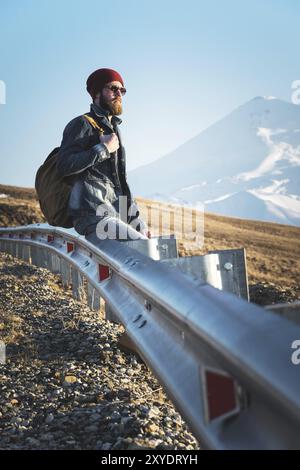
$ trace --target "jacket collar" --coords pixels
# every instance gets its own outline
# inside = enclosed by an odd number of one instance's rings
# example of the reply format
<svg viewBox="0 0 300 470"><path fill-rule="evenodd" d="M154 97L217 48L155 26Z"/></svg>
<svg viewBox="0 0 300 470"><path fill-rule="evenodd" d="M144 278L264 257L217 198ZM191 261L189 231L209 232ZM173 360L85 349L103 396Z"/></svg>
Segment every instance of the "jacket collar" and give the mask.
<svg viewBox="0 0 300 470"><path fill-rule="evenodd" d="M107 122L110 127L121 124L122 122L122 120L117 116L113 115L110 122L108 118L109 114L109 111L104 109L103 107L94 103L92 103L90 107L91 111L92 112L98 116L99 118L106 119Z"/></svg>

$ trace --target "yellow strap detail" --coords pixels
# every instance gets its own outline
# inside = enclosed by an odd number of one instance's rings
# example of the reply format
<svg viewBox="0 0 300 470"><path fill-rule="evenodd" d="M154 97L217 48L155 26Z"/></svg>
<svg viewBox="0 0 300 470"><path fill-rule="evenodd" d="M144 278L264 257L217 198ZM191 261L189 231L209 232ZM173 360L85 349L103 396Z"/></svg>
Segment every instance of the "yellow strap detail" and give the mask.
<svg viewBox="0 0 300 470"><path fill-rule="evenodd" d="M104 132L104 131L93 118L87 115L84 115L84 116L90 123L93 127L94 128L100 131L100 134L103 134Z"/></svg>

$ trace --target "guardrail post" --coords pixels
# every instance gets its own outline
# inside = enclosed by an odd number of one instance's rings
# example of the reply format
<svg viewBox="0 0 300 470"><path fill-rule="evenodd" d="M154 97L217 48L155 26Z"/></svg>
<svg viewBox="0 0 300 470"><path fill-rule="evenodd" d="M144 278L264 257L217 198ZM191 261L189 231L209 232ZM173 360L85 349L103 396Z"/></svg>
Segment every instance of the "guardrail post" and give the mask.
<svg viewBox="0 0 300 470"><path fill-rule="evenodd" d="M44 267L44 258L42 249L39 246L37 249L37 263L39 267Z"/></svg>
<svg viewBox="0 0 300 470"><path fill-rule="evenodd" d="M11 254L15 257L17 257L17 244L15 242L11 242L11 246L12 252Z"/></svg>
<svg viewBox="0 0 300 470"><path fill-rule="evenodd" d="M101 299L98 293L94 287L89 283L88 282L87 289L87 293L88 303L91 310L95 310L96 311L100 310L100 305Z"/></svg>
<svg viewBox="0 0 300 470"><path fill-rule="evenodd" d="M47 261L42 247L32 245L31 250L31 254L32 264L42 268L47 268Z"/></svg>
<svg viewBox="0 0 300 470"><path fill-rule="evenodd" d="M1 252L5 252L9 251L7 249L7 245L6 241L1 239L1 236L0 238L0 250Z"/></svg>
<svg viewBox="0 0 300 470"><path fill-rule="evenodd" d="M116 323L120 323L120 322L116 315L115 315L107 302L105 302L105 319L112 322Z"/></svg>
<svg viewBox="0 0 300 470"><path fill-rule="evenodd" d="M21 259L22 257L22 245L20 243L16 242L15 245L16 252L15 250L16 255L15 255L16 257Z"/></svg>
<svg viewBox="0 0 300 470"><path fill-rule="evenodd" d="M150 238L152 239L142 240L143 239L138 240L126 241L120 242L127 245L145 255L155 260L159 260L160 258L159 246L158 239L156 238Z"/></svg>
<svg viewBox="0 0 300 470"><path fill-rule="evenodd" d="M52 273L56 274L60 274L61 272L60 261L60 257L54 253L51 253L50 256L50 268Z"/></svg>
<svg viewBox="0 0 300 470"><path fill-rule="evenodd" d="M8 244L8 250L9 254L13 255L13 242L8 242L7 246Z"/></svg>
<svg viewBox="0 0 300 470"><path fill-rule="evenodd" d="M4 342L0 340L0 364L6 364L6 346Z"/></svg>
<svg viewBox="0 0 300 470"><path fill-rule="evenodd" d="M25 244L21 246L23 247L22 254L22 259L26 262L30 263L31 256L30 253L30 246Z"/></svg>
<svg viewBox="0 0 300 470"><path fill-rule="evenodd" d="M37 265L38 267L38 247L33 245L31 247L31 261L33 265Z"/></svg>
<svg viewBox="0 0 300 470"><path fill-rule="evenodd" d="M214 253L219 255L221 277L222 279L222 290L234 293L238 296L243 298L249 301L249 293L247 277L246 256L246 252L244 248L239 249L218 250L210 251L208 252L214 255Z"/></svg>
<svg viewBox="0 0 300 470"><path fill-rule="evenodd" d="M217 254L211 254L207 255L175 258L176 259L165 259L160 262L169 264L169 265L178 269L181 271L187 276L195 280L199 280L208 283L213 286L219 289L222 289L222 281L219 269L219 258Z"/></svg>
<svg viewBox="0 0 300 470"><path fill-rule="evenodd" d="M60 262L60 270L62 282L63 286L66 287L70 284L71 279L70 278L70 267L69 262L63 259L61 259Z"/></svg>
<svg viewBox="0 0 300 470"><path fill-rule="evenodd" d="M82 300L84 296L84 279L83 277L77 269L73 266L71 268L72 289L73 293L73 297L77 300Z"/></svg>
<svg viewBox="0 0 300 470"><path fill-rule="evenodd" d="M42 247L41 248L39 254L40 263L40 267L45 268L51 270L51 258L50 254L46 248Z"/></svg>
<svg viewBox="0 0 300 470"><path fill-rule="evenodd" d="M178 258L177 239L173 236L170 237L172 238L166 239L159 237L157 238L158 242L159 258L160 260L174 258Z"/></svg>

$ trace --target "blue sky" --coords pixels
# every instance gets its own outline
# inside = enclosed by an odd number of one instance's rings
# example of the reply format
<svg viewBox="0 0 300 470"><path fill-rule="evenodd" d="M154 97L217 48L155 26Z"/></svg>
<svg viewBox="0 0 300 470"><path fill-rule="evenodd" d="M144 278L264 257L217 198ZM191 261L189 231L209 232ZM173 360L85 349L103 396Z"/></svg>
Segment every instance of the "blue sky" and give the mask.
<svg viewBox="0 0 300 470"><path fill-rule="evenodd" d="M60 144L64 127L73 118L89 110L90 102L85 86L88 75L97 68L108 67L118 70L123 77L128 92L124 100L123 122L121 126L124 144L127 151L127 165L129 170L163 156L197 134L236 107L257 95L273 95L290 102L292 81L300 78L299 46L300 42L299 22L300 4L299 0L225 0L145 1L131 0L98 1L66 0L11 0L0 4L0 79L6 84L6 104L0 104L0 156L1 170L0 183L33 187L36 170L52 149Z"/></svg>

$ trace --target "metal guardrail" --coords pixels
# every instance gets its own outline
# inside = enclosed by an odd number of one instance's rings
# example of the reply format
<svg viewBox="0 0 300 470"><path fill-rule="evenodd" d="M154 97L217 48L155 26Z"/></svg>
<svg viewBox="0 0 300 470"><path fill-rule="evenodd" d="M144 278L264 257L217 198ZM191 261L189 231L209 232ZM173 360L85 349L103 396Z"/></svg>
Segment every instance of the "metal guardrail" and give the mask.
<svg viewBox="0 0 300 470"><path fill-rule="evenodd" d="M44 224L22 227L0 229L0 249L39 266L45 267L55 273L61 273L64 283L72 283L74 296L79 298L86 278L90 305L98 308L99 298L103 298L113 313L126 328L128 334L136 345L142 357L164 387L169 396L203 447L214 449L295 449L300 447L299 437L300 425L300 375L291 360L291 345L295 339L300 339L300 326L227 292L223 292L196 278L187 277L179 270L163 262L156 261L121 242L109 240L101 242L96 238L89 242L72 230L56 228Z"/></svg>
<svg viewBox="0 0 300 470"><path fill-rule="evenodd" d="M300 301L296 301L292 303L286 303L276 304L265 306L265 310L270 310L275 313L284 317L296 323L300 324Z"/></svg>

